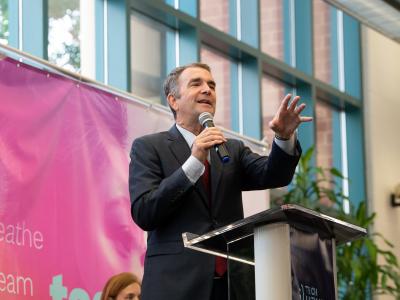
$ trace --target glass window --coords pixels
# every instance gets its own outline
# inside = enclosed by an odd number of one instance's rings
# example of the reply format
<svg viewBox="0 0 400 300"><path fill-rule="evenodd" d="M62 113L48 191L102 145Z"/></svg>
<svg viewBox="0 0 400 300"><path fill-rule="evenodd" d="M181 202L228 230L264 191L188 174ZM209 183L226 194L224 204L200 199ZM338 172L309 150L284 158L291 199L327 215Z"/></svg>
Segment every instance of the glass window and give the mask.
<svg viewBox="0 0 400 300"><path fill-rule="evenodd" d="M165 98L162 92L162 84L167 74L175 66L174 62L169 68L167 61L175 61L175 31L161 23L147 17L137 12L133 11L131 15L131 62L132 92L141 97L160 103L166 103Z"/></svg>
<svg viewBox="0 0 400 300"><path fill-rule="evenodd" d="M9 25L8 10L8 1L10 0L0 0L0 43L8 45L9 30L8 23Z"/></svg>
<svg viewBox="0 0 400 300"><path fill-rule="evenodd" d="M200 0L200 20L226 33L229 33L230 28L229 21L229 0L221 0L217 1L213 0Z"/></svg>
<svg viewBox="0 0 400 300"><path fill-rule="evenodd" d="M48 51L48 58L50 62L71 71L78 72L80 71L80 39L79 35L80 29L80 0L49 0L48 5L49 25L48 40L49 38Z"/></svg>
<svg viewBox="0 0 400 300"><path fill-rule="evenodd" d="M314 39L313 43L314 53L314 67L315 77L320 80L326 83L331 84L332 80L332 64L331 60L332 54L331 55L332 47L332 29L331 31L332 23L332 9L330 5L321 0L313 0L313 29Z"/></svg>
<svg viewBox="0 0 400 300"><path fill-rule="evenodd" d="M232 106L231 101L231 81L232 65L234 62L230 59L222 54L211 48L206 46L203 46L200 53L202 62L208 64L211 68L212 74L216 84L217 103L216 110L215 119L215 123L225 128L230 129L232 128L231 109Z"/></svg>
<svg viewBox="0 0 400 300"><path fill-rule="evenodd" d="M260 3L261 15L260 22L261 46L261 50L271 56L277 59L284 60L284 23L283 4L283 0L261 0Z"/></svg>
<svg viewBox="0 0 400 300"><path fill-rule="evenodd" d="M290 87L284 83L268 75L264 74L262 80L262 117L263 137L263 141L267 142L270 146L272 144L274 136L274 132L269 128L269 123L273 118L286 94L292 91Z"/></svg>

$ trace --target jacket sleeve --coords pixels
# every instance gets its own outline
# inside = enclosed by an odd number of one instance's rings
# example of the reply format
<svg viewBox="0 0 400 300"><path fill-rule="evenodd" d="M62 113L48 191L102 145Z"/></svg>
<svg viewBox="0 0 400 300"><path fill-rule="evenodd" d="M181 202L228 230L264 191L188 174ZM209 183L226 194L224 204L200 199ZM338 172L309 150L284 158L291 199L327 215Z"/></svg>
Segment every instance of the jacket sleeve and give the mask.
<svg viewBox="0 0 400 300"><path fill-rule="evenodd" d="M301 148L299 143L296 144L296 148L298 155L289 155L278 146L274 142L269 156L261 156L253 152L241 142L240 159L242 172L242 190L255 190L280 187L288 185L292 179L301 154Z"/></svg>
<svg viewBox="0 0 400 300"><path fill-rule="evenodd" d="M129 167L129 188L131 203L131 213L134 220L143 230L149 231L155 229L167 219L182 204L185 199L184 195L194 187L183 171L181 167L177 168L172 174L167 177L163 174L162 165L158 151L163 151L163 149L158 149L149 139L143 138L139 138L133 143L130 155L131 159Z"/></svg>

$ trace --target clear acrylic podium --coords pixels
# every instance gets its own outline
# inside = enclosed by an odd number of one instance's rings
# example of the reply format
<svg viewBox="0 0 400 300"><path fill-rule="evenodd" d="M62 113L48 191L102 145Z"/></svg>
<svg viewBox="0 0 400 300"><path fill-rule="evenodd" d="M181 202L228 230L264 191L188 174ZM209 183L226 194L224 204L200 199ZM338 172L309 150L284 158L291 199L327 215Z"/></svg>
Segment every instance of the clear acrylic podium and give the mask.
<svg viewBox="0 0 400 300"><path fill-rule="evenodd" d="M184 247L214 255L228 258L228 282L230 299L237 299L244 300L251 299L264 300L268 299L285 300L321 299L326 300L332 300L337 299L335 246L360 238L366 234L365 229L297 205L287 204L276 208L270 209L243 219L200 236L190 233L183 233ZM243 277L238 276L239 272Z"/></svg>

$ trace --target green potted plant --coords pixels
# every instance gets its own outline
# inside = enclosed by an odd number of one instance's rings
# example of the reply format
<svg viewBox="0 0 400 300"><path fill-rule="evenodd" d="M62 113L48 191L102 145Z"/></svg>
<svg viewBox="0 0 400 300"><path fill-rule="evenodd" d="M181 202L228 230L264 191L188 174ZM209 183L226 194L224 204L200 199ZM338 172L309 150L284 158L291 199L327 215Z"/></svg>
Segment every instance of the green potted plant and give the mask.
<svg viewBox="0 0 400 300"><path fill-rule="evenodd" d="M310 148L301 158L291 186L288 192L281 196L272 200L273 204L278 205L285 203L294 203L304 206L368 229L367 237L339 246L337 250L338 283L339 299L348 300L368 299L371 294L376 295L380 294L391 295L400 300L400 270L397 258L391 250L394 246L380 234L371 230L376 214L368 214L365 203L361 201L356 208L351 207L349 214L345 213L343 206L347 198L340 190L338 182L344 178L338 170L333 168L327 169L311 165L314 149ZM378 238L384 242L384 249L377 245Z"/></svg>

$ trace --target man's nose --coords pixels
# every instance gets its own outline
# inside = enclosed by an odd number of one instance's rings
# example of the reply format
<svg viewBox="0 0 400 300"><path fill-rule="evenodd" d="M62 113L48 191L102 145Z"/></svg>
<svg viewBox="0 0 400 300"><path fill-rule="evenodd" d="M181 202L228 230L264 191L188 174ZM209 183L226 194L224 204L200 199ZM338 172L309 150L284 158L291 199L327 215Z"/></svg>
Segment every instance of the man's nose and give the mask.
<svg viewBox="0 0 400 300"><path fill-rule="evenodd" d="M204 83L202 87L202 91L200 91L204 94L209 95L211 94L211 89L207 83Z"/></svg>

